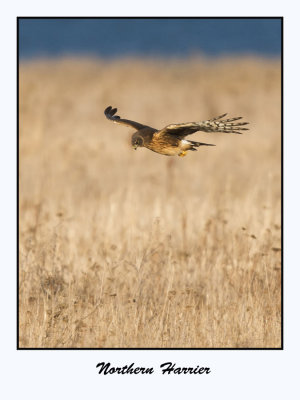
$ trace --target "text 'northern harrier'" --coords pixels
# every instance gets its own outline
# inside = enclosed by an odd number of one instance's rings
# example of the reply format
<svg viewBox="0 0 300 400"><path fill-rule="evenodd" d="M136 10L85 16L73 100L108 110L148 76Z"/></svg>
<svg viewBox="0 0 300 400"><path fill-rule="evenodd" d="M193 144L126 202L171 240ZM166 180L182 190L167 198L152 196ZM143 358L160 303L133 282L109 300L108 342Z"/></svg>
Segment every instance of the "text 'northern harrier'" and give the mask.
<svg viewBox="0 0 300 400"><path fill-rule="evenodd" d="M136 132L132 136L131 142L134 149L138 147L145 147L153 151L163 155L172 156L176 155L185 157L187 150L196 151L198 146L216 146L212 144L205 143L187 140L186 141L185 137L198 131L211 132L220 132L241 134L240 130L248 130L248 128L241 127L249 123L247 122L233 122L241 119L243 117L238 117L226 119L221 119L228 114L221 115L212 119L199 122L192 122L176 124L171 124L160 130L158 130L137 122L121 118L116 113L118 108L113 108L109 106L104 111L106 118L116 123L122 124L136 129Z"/></svg>

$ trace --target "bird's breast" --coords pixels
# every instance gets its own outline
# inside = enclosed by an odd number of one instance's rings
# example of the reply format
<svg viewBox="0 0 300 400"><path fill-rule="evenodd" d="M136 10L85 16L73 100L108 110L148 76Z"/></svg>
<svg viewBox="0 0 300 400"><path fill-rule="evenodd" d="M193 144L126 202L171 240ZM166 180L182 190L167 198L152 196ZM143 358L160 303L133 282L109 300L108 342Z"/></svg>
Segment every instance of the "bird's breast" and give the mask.
<svg viewBox="0 0 300 400"><path fill-rule="evenodd" d="M182 151L180 147L179 146L179 140L176 138L161 137L157 137L154 135L152 139L152 140L147 143L145 143L145 147L157 153L170 156L177 155Z"/></svg>

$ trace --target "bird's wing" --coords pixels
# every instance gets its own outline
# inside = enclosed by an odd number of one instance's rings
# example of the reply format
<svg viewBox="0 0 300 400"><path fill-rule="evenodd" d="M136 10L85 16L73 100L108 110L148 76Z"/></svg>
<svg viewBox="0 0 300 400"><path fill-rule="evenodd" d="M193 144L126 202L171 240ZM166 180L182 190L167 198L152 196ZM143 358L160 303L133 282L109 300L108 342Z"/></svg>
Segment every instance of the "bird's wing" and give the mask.
<svg viewBox="0 0 300 400"><path fill-rule="evenodd" d="M135 129L139 130L146 127L146 125L141 124L137 122L125 119L120 118L120 116L116 115L115 115L117 111L117 108L113 108L110 106L105 109L104 113L107 119L108 119L116 123L125 125L131 127L135 128Z"/></svg>
<svg viewBox="0 0 300 400"><path fill-rule="evenodd" d="M233 122L241 119L243 117L238 117L226 119L221 119L228 114L224 114L209 120L198 122L191 122L178 124L174 124L168 125L156 134L162 135L169 134L178 136L183 137L198 131L211 132L221 132L241 134L243 130L248 130L248 128L241 127L248 124L248 122Z"/></svg>

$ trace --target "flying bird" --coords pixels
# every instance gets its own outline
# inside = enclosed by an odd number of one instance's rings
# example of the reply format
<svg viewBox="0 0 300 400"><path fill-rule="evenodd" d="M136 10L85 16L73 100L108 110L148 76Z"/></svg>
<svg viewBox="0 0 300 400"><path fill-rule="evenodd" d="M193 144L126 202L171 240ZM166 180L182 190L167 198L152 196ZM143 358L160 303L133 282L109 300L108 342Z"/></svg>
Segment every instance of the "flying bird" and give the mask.
<svg viewBox="0 0 300 400"><path fill-rule="evenodd" d="M151 127L137 122L121 118L117 114L117 108L113 108L109 105L104 112L106 118L116 123L134 128L137 131L132 135L131 142L132 146L135 150L139 147L145 147L157 153L168 156L172 156L177 155L181 157L185 156L188 150L197 151L197 147L202 146L216 146L213 144L198 142L185 139L185 137L198 131L211 132L220 132L242 134L240 131L249 129L242 127L249 122L233 122L241 119L242 117L223 119L227 114L221 115L212 119L199 122L191 122L168 125L160 130Z"/></svg>

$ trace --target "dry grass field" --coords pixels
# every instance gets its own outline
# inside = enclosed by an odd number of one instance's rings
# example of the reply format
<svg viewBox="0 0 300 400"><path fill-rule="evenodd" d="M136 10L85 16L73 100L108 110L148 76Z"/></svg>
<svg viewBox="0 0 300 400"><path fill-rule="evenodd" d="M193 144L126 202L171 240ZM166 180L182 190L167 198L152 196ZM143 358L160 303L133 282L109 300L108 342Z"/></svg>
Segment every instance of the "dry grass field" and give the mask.
<svg viewBox="0 0 300 400"><path fill-rule="evenodd" d="M119 61L83 60L68 59L28 62L20 65L20 161L19 338L20 347L54 348L79 347L106 348L110 347L209 348L260 348L281 347L281 202L280 127L281 121L280 62L252 58L228 59L215 61L192 59L185 61L146 61L135 59ZM162 156L145 149L134 150L129 146L132 129L111 123L104 118L103 110L108 105L117 106L121 116L160 128L168 124L207 119L226 112L231 116L243 116L252 128L243 135L216 133L196 133L190 138L216 144L216 147L202 147L183 158Z"/></svg>

